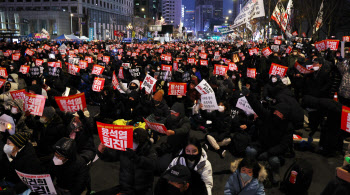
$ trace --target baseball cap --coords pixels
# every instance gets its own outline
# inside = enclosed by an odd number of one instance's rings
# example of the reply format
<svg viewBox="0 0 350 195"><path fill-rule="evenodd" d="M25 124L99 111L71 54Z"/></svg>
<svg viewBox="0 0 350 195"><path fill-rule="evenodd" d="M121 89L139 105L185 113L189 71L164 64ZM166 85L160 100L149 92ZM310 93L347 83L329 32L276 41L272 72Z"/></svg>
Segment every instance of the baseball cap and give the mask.
<svg viewBox="0 0 350 195"><path fill-rule="evenodd" d="M191 177L191 173L189 169L185 166L181 165L176 165L170 168L170 169L166 171L163 177L168 180L174 182L180 183L189 181Z"/></svg>

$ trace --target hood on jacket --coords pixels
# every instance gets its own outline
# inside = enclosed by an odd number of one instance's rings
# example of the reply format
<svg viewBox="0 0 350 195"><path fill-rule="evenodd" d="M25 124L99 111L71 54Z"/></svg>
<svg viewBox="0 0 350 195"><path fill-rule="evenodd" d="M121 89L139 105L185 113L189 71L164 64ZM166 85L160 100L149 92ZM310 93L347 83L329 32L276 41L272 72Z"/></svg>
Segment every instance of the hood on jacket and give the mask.
<svg viewBox="0 0 350 195"><path fill-rule="evenodd" d="M268 175L266 170L264 166L259 163L258 163L260 167L260 172L259 170L258 178L257 178L259 182L262 182L266 180ZM240 158L238 159L231 163L231 164L230 168L232 172L234 172L238 169L239 165L243 159L244 158Z"/></svg>
<svg viewBox="0 0 350 195"><path fill-rule="evenodd" d="M131 81L129 85L129 87L131 83L133 83L137 85L138 86L136 90L137 91L139 91L140 87L140 81L136 79L135 79Z"/></svg>
<svg viewBox="0 0 350 195"><path fill-rule="evenodd" d="M205 150L202 147L202 152L201 157L199 161L196 166L195 165L194 171L196 171L202 168L206 165L206 160L207 162L208 157ZM184 153L184 150L181 150L179 154L179 157L177 157L181 159L179 159L180 163L180 164L185 165L186 165L186 162L185 158L181 155Z"/></svg>
<svg viewBox="0 0 350 195"><path fill-rule="evenodd" d="M10 74L10 75L13 79L15 83L18 83L18 74L14 73Z"/></svg>

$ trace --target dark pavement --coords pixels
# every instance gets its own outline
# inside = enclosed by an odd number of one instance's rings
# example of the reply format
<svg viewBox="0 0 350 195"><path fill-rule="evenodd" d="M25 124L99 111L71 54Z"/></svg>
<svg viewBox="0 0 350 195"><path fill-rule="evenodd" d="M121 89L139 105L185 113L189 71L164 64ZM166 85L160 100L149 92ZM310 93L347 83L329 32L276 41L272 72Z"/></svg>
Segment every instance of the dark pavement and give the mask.
<svg viewBox="0 0 350 195"><path fill-rule="evenodd" d="M287 169L294 161L295 158L299 159L303 159L307 160L313 164L314 171L313 180L308 194L313 195L320 194L331 179L335 178L335 168L342 165L343 157L339 155L337 157L327 158L315 153L309 152L304 152L296 151L296 157L294 158L287 158L285 164L281 169L281 177L283 177ZM100 191L117 185L119 180L119 162L113 163L109 163L98 160L92 165L91 171L92 185L92 191ZM223 194L224 187L227 180L231 173L230 170L230 164L235 158L228 151L225 158L221 159L218 153L211 150L208 151L208 156L213 168L213 176L214 180L213 195L219 195ZM277 186L272 188L266 189L266 194L278 195L283 193L278 190ZM204 140L204 133L196 131L191 131L191 135L203 140ZM90 115L93 116L98 112L98 108L89 106ZM100 142L97 134L94 136L96 148ZM314 137L315 140L313 144L317 145L318 143L316 139L319 138L319 133L316 133ZM304 138L307 138L308 133L304 131ZM166 140L164 135L160 140L160 142ZM154 179L156 183L158 178Z"/></svg>

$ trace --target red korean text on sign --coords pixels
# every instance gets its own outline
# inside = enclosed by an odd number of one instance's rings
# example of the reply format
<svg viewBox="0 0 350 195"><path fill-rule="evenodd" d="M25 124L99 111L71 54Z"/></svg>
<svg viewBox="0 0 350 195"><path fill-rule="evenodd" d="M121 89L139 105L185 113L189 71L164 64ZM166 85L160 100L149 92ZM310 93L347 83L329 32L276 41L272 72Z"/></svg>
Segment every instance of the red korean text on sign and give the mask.
<svg viewBox="0 0 350 195"><path fill-rule="evenodd" d="M187 89L187 85L186 83L170 82L169 84L168 95L185 96L186 96Z"/></svg>
<svg viewBox="0 0 350 195"><path fill-rule="evenodd" d="M30 67L25 65L21 65L19 72L21 72L23 74L27 74L29 71Z"/></svg>
<svg viewBox="0 0 350 195"><path fill-rule="evenodd" d="M80 110L84 111L86 108L86 100L85 95L84 93L80 93L78 94L73 95L66 97L62 97L58 96L54 97L56 102L59 107L61 111L68 112L76 112Z"/></svg>
<svg viewBox="0 0 350 195"><path fill-rule="evenodd" d="M345 106L342 107L341 122L341 129L349 133L350 133L350 108Z"/></svg>
<svg viewBox="0 0 350 195"><path fill-rule="evenodd" d="M219 75L224 76L226 73L228 69L228 66L220 65L214 65L214 75Z"/></svg>
<svg viewBox="0 0 350 195"><path fill-rule="evenodd" d="M161 70L164 71L172 71L172 66L170 65L161 65Z"/></svg>
<svg viewBox="0 0 350 195"><path fill-rule="evenodd" d="M46 99L45 96L36 94L26 93L25 94L24 107L24 111L28 111L33 115L42 116L45 104Z"/></svg>
<svg viewBox="0 0 350 195"><path fill-rule="evenodd" d="M286 74L288 67L273 63L272 63L270 68L269 75L281 75L279 76L284 77Z"/></svg>
<svg viewBox="0 0 350 195"><path fill-rule="evenodd" d="M273 53L271 49L268 47L267 47L263 49L262 52L262 53L266 58Z"/></svg>
<svg viewBox="0 0 350 195"><path fill-rule="evenodd" d="M107 147L112 149L124 151L128 148L133 148L133 126L121 126L109 124L99 123L101 122L96 122L100 139L103 145Z"/></svg>
<svg viewBox="0 0 350 195"><path fill-rule="evenodd" d="M21 90L12 91L10 92L12 99L16 100L14 99L20 99L24 101L25 99L25 93L26 93L25 89L23 89Z"/></svg>
<svg viewBox="0 0 350 195"><path fill-rule="evenodd" d="M153 123L149 121L144 118L143 118L145 122L146 123L148 128L163 134L166 134L167 130L165 126L163 125L165 124Z"/></svg>
<svg viewBox="0 0 350 195"><path fill-rule="evenodd" d="M103 78L95 77L92 88L93 91L98 92L102 91L104 87L105 79Z"/></svg>
<svg viewBox="0 0 350 195"><path fill-rule="evenodd" d="M256 78L256 68L247 68L247 77L252 78Z"/></svg>
<svg viewBox="0 0 350 195"><path fill-rule="evenodd" d="M98 75L102 74L105 68L102 66L98 65L94 65L91 73L92 74Z"/></svg>

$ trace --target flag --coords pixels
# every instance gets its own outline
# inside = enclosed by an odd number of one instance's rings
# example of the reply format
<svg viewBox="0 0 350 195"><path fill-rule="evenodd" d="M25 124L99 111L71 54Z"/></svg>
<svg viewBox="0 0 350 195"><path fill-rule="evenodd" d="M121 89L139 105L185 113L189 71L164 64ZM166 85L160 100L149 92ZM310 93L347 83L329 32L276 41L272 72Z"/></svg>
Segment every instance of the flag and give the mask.
<svg viewBox="0 0 350 195"><path fill-rule="evenodd" d="M244 24L246 24L247 28L250 29L251 29L250 19L251 21L252 19L265 16L264 4L263 0L249 0L241 10L241 11L235 19L234 22L234 24L229 27L231 30Z"/></svg>
<svg viewBox="0 0 350 195"><path fill-rule="evenodd" d="M322 3L320 7L320 9L317 16L315 23L313 27L313 34L315 34L319 29L322 25L323 19L323 0Z"/></svg>
<svg viewBox="0 0 350 195"><path fill-rule="evenodd" d="M282 20L282 16L285 12L285 9L281 1L282 0L279 0L277 3L275 8L272 14L271 19L276 21L276 22L280 27L281 25Z"/></svg>

